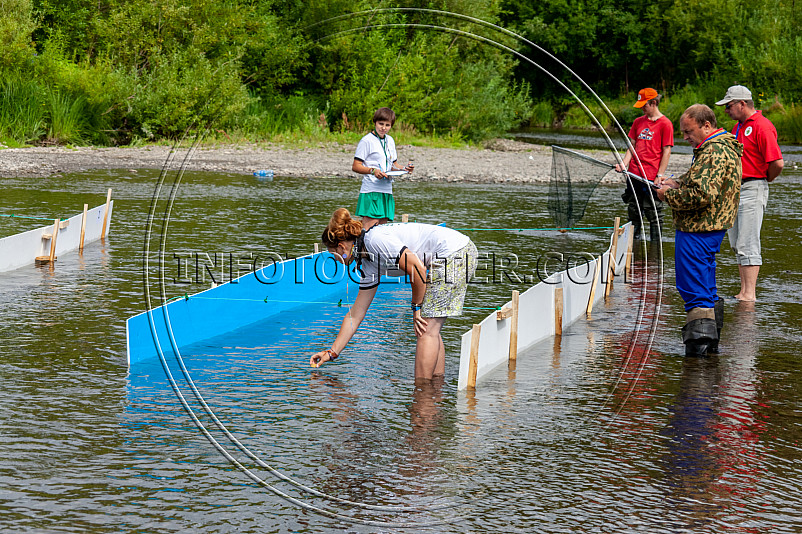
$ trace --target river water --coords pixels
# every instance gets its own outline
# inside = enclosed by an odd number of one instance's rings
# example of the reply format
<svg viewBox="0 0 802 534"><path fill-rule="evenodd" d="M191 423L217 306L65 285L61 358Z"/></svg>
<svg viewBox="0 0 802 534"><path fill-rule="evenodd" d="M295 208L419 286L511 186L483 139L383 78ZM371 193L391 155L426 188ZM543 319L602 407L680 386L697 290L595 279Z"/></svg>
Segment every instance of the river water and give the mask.
<svg viewBox="0 0 802 534"><path fill-rule="evenodd" d="M127 368L125 319L145 309L142 258L146 223L159 173L112 169L40 179L1 179L3 211L34 216L67 216L104 201L106 188L113 188L116 206L108 239L58 259L55 269L30 267L0 274L0 529L4 532L688 532L802 532L802 284L801 175L786 173L772 187L763 238L765 260L756 305L728 301L720 356L686 360L679 334L685 314L673 284L673 233L669 225L662 242L664 261L656 247L637 248L633 280L617 280L610 298L556 341L548 341L520 354L515 368L498 370L471 395L456 391L460 336L516 290L536 284L538 261L550 252L598 253L606 248L609 230L554 232L546 207L548 185L396 183L397 210L423 222L444 222L469 234L483 252L497 255L497 280L470 287L464 316L446 323L446 382L416 389L411 379L414 350L405 286L381 288L378 304L339 361L314 371L307 366L310 352L329 346L343 310L310 305L185 350L189 381L173 363L174 391L158 361ZM177 192L166 247L167 254L273 252L296 257L310 252L333 208L354 205L360 183L349 179L258 179L251 176L187 173ZM618 186L601 186L591 199L582 227L604 227L626 212ZM171 260L164 272L168 297L205 289L210 280L183 279ZM738 292L737 270L730 252L719 254L719 291L724 296ZM665 281L659 313L654 303L661 263ZM36 226L18 219L3 229L5 235Z"/></svg>

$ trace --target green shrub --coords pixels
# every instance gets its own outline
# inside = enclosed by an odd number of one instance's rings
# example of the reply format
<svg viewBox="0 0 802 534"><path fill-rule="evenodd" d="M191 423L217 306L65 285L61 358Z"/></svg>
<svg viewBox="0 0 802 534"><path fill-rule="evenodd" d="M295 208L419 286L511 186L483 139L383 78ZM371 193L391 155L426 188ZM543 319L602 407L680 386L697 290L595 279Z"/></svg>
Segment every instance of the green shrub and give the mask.
<svg viewBox="0 0 802 534"><path fill-rule="evenodd" d="M611 108L615 115L616 119L622 127L627 132L636 119L642 115L642 111L638 108L634 108L631 103L629 104L620 104L617 109Z"/></svg>
<svg viewBox="0 0 802 534"><path fill-rule="evenodd" d="M553 107L549 101L539 101L532 108L532 112L529 120L530 126L541 128L548 128L553 125L555 117Z"/></svg>
<svg viewBox="0 0 802 534"><path fill-rule="evenodd" d="M54 144L83 144L88 136L88 126L89 114L86 99L81 96L75 97L70 94L54 91L49 94L48 110L49 122L46 142Z"/></svg>
<svg viewBox="0 0 802 534"><path fill-rule="evenodd" d="M20 75L7 75L0 82L0 135L21 144L25 144L37 140L45 133L46 121L47 91L35 81L25 78Z"/></svg>
<svg viewBox="0 0 802 534"><path fill-rule="evenodd" d="M777 129L780 140L786 142L796 144L802 144L802 107L793 103L785 107L780 107L773 111L768 112L767 116L773 123Z"/></svg>
<svg viewBox="0 0 802 534"><path fill-rule="evenodd" d="M383 33L372 32L349 39L344 38L327 42L320 54L322 94L326 94L330 104L326 120L336 129L340 129L344 113L352 124L368 124L375 110L382 106L391 107L402 120L419 131L450 136L448 140L461 139L476 141L499 135L527 121L531 115L531 104L527 86L513 83L510 76L514 62L505 56L481 53L473 49L473 44L462 43L450 35L423 33L407 36L403 30L391 30Z"/></svg>
<svg viewBox="0 0 802 534"><path fill-rule="evenodd" d="M235 116L247 105L247 93L239 78L239 73L234 62L213 63L196 50L190 49L160 57L158 63L152 70L141 75L137 80L135 91L131 99L131 118L136 128L147 138L163 137L176 138L191 130L200 130L208 126L224 126L230 124Z"/></svg>

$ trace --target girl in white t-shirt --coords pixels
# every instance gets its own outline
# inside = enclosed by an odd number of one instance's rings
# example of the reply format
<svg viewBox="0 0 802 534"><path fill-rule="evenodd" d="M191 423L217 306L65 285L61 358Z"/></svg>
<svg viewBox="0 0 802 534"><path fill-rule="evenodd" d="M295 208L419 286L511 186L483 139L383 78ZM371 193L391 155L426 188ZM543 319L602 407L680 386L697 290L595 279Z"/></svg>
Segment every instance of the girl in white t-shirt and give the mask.
<svg viewBox="0 0 802 534"><path fill-rule="evenodd" d="M444 346L440 333L447 317L461 315L463 303L468 283L475 273L478 250L469 238L455 230L440 226L416 223L382 224L363 230L363 223L353 218L347 209L341 207L333 215L322 236L323 244L345 265L357 260L361 277L360 288L353 305L345 317L331 348L314 354L309 362L315 368L323 363L336 359L359 327L376 293L382 275L400 272L410 278L412 289L411 307L414 329L417 339L415 363L415 379L431 379L435 376L444 374Z"/></svg>
<svg viewBox="0 0 802 534"><path fill-rule="evenodd" d="M396 165L397 157L395 142L388 133L397 118L391 108L381 107L373 114L374 130L363 137L357 146L352 167L352 171L364 175L355 214L361 217L365 228L369 228L377 223L381 224L394 219L395 205L392 193L392 177L386 173L396 170L403 170L411 173L415 167L410 163L403 168Z"/></svg>

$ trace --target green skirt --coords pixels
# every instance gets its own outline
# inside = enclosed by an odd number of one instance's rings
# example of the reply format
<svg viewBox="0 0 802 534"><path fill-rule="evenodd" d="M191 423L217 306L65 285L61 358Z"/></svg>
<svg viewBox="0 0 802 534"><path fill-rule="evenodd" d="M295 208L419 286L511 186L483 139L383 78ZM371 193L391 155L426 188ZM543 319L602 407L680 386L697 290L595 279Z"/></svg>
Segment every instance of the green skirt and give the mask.
<svg viewBox="0 0 802 534"><path fill-rule="evenodd" d="M381 219L385 218L391 221L394 219L395 205L393 194L373 192L370 193L360 193L359 196L355 215L361 217L368 217L376 219Z"/></svg>

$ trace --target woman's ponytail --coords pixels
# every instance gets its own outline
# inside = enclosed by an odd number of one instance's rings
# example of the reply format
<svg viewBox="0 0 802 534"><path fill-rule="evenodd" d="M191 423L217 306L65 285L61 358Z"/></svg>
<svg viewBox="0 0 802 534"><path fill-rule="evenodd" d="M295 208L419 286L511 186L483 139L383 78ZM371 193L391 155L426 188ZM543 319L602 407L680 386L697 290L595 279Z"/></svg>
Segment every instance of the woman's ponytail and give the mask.
<svg viewBox="0 0 802 534"><path fill-rule="evenodd" d="M330 249L336 248L338 244L344 241L352 241L361 235L362 229L362 222L352 218L348 209L344 208L340 208L335 211L322 235L322 241L325 246Z"/></svg>

